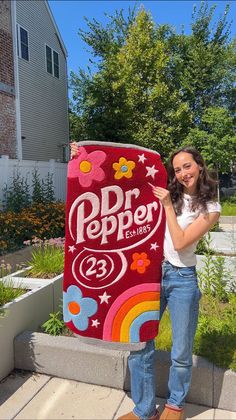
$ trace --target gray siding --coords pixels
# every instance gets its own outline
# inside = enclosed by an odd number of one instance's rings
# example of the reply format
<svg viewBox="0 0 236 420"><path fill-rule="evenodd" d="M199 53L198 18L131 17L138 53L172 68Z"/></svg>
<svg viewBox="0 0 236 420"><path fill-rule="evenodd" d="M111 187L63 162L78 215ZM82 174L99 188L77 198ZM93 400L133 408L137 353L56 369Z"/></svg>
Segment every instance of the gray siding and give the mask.
<svg viewBox="0 0 236 420"><path fill-rule="evenodd" d="M17 0L16 5L16 19L18 24L28 31L29 41L29 62L20 58L18 59L19 71L20 106L21 118L22 136L26 139L22 139L23 159L43 160L54 159L62 160L63 153L62 144L68 143L68 137L69 133L68 122L67 78L66 69L66 59L57 37L55 28L52 22L44 1L21 0ZM58 79L46 71L45 52L45 43L59 54L59 66L60 78Z"/></svg>

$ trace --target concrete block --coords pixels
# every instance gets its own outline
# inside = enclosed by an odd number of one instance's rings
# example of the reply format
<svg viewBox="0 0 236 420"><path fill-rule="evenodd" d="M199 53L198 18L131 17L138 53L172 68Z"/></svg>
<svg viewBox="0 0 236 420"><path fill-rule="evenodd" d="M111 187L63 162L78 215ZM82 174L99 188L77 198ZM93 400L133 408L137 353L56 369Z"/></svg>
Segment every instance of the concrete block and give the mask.
<svg viewBox="0 0 236 420"><path fill-rule="evenodd" d="M157 351L156 354L156 395L159 397L166 398L168 395L168 384L169 370L171 363L170 353L165 351Z"/></svg>
<svg viewBox="0 0 236 420"><path fill-rule="evenodd" d="M188 420L213 420L214 418L214 409L212 408L206 409L206 407L204 406L192 404L187 403L185 406L185 419Z"/></svg>
<svg viewBox="0 0 236 420"><path fill-rule="evenodd" d="M199 356L193 356L193 364L192 379L190 389L186 400L191 403L204 405L207 406L212 407L213 401L213 364L207 360Z"/></svg>
<svg viewBox="0 0 236 420"><path fill-rule="evenodd" d="M30 370L67 379L73 379L79 381L113 387L114 388L123 389L124 385L124 375L123 360L124 352L120 351L97 347L84 343L73 337L55 337L39 333L26 332L15 338L15 367L21 369Z"/></svg>
<svg viewBox="0 0 236 420"><path fill-rule="evenodd" d="M156 351L156 362L155 366L156 382L156 396L166 398L168 393L168 389L167 385L168 381L169 369L171 361L170 360L170 353L163 351ZM124 390L129 391L130 391L131 387L130 386L130 374L128 366L128 356L127 354L124 358L125 386Z"/></svg>
<svg viewBox="0 0 236 420"><path fill-rule="evenodd" d="M208 362L206 359L197 356L193 356L193 370L192 381L189 393L187 397L187 401L192 403L205 405L212 407L213 395L213 387L212 389L213 381L213 364ZM170 353L165 351L156 351L156 364L155 368L156 374L156 396L163 398L167 398L168 394L168 385L169 371L171 363ZM125 389L130 391L130 381L128 367L127 368L125 384ZM124 367L127 362L124 361Z"/></svg>
<svg viewBox="0 0 236 420"><path fill-rule="evenodd" d="M49 285L34 289L21 296L13 301L3 306L4 314L0 318L0 332L1 336L0 345L0 380L6 376L14 369L14 352L13 343L14 337L27 329L37 330L39 326L47 320L51 311L53 310L53 291L52 284L47 284Z"/></svg>
<svg viewBox="0 0 236 420"><path fill-rule="evenodd" d="M214 389L213 398L213 407L232 411L236 411L236 373L231 370L225 370L214 366L213 375L213 385Z"/></svg>
<svg viewBox="0 0 236 420"><path fill-rule="evenodd" d="M60 309L59 306L62 306L63 288L63 274L60 275L56 277L55 278L52 283L53 285L53 310L56 312Z"/></svg>

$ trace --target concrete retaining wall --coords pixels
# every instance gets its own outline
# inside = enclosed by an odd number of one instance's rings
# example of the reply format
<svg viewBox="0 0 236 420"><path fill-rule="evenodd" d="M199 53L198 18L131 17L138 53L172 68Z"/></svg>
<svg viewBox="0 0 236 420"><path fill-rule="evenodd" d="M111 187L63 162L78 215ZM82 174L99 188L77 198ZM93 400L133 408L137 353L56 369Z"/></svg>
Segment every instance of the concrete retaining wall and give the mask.
<svg viewBox="0 0 236 420"><path fill-rule="evenodd" d="M16 336L27 329L38 329L49 317L50 312L58 310L58 306L61 302L62 286L62 274L55 279L39 284L33 283L33 280L22 279L27 282L27 287L32 288L33 289L7 304L2 307L3 312L0 316L0 380L9 374L14 368L14 356L13 341ZM12 283L16 285L21 284L21 286L26 287L20 282L18 283L19 278L12 278ZM1 281L8 281L5 278ZM40 282L38 278L36 282Z"/></svg>
<svg viewBox="0 0 236 420"><path fill-rule="evenodd" d="M100 385L108 386L119 389L130 390L130 381L127 363L129 352L120 350L113 350L99 346L90 345L72 337L55 337L40 333L27 331L16 337L14 344L15 354L15 367L21 369L28 370L64 378ZM193 356L193 374L191 388L187 400L189 402L227 410L236 411L235 388L236 390L236 374L230 370L219 369L202 357ZM157 396L163 397L167 397L167 387L168 375L170 364L170 353L158 350L156 365L157 387Z"/></svg>

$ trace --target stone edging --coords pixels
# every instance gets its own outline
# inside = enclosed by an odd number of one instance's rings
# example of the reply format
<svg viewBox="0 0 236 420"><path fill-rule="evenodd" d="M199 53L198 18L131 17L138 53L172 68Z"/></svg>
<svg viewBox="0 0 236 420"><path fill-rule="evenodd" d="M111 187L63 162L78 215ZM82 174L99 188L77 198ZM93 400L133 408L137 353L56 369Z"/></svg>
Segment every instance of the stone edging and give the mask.
<svg viewBox="0 0 236 420"><path fill-rule="evenodd" d="M69 379L126 390L130 391L130 381L127 363L129 352L120 350L114 350L98 346L90 345L82 342L78 339L71 337L55 337L40 333L26 331L16 337L14 342L15 362L15 367L21 369L28 370L59 377ZM226 370L218 368L204 358L197 356L193 356L193 368L192 385L187 400L189 402L227 410L236 411L235 388L236 390L236 373L230 370ZM158 384L157 387L157 395L161 397L166 397L167 393L167 380L170 363L170 356L169 352L157 351L156 375Z"/></svg>

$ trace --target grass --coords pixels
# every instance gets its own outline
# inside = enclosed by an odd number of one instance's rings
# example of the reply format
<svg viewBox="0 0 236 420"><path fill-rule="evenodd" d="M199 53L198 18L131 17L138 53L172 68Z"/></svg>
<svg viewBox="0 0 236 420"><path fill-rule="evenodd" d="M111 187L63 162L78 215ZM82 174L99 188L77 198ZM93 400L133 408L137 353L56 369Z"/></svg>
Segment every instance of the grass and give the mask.
<svg viewBox="0 0 236 420"><path fill-rule="evenodd" d="M233 293L229 295L229 302L223 303L216 298L203 296L200 302L200 310L199 321L194 343L193 353L206 358L219 367L229 369L236 371L236 297ZM168 312L166 310L160 323L159 333L156 339L156 348L160 350L165 350L170 351L172 342L171 335L171 326L170 317Z"/></svg>
<svg viewBox="0 0 236 420"><path fill-rule="evenodd" d="M224 216L236 216L236 195L235 195L225 199L227 198L223 198L221 201L222 209L221 215Z"/></svg>
<svg viewBox="0 0 236 420"><path fill-rule="evenodd" d="M224 216L236 216L236 205L235 203L231 203L226 201L222 203L222 208L221 215Z"/></svg>
<svg viewBox="0 0 236 420"><path fill-rule="evenodd" d="M12 281L10 279L7 281L3 281L5 282L0 281L0 307L9 302L15 299L21 295L25 293L25 290L19 287L15 288L13 285Z"/></svg>
<svg viewBox="0 0 236 420"><path fill-rule="evenodd" d="M26 277L45 278L51 278L62 273L64 268L64 252L61 247L47 246L43 247L43 246L35 249L32 253L31 259L28 263L32 268L26 272Z"/></svg>

